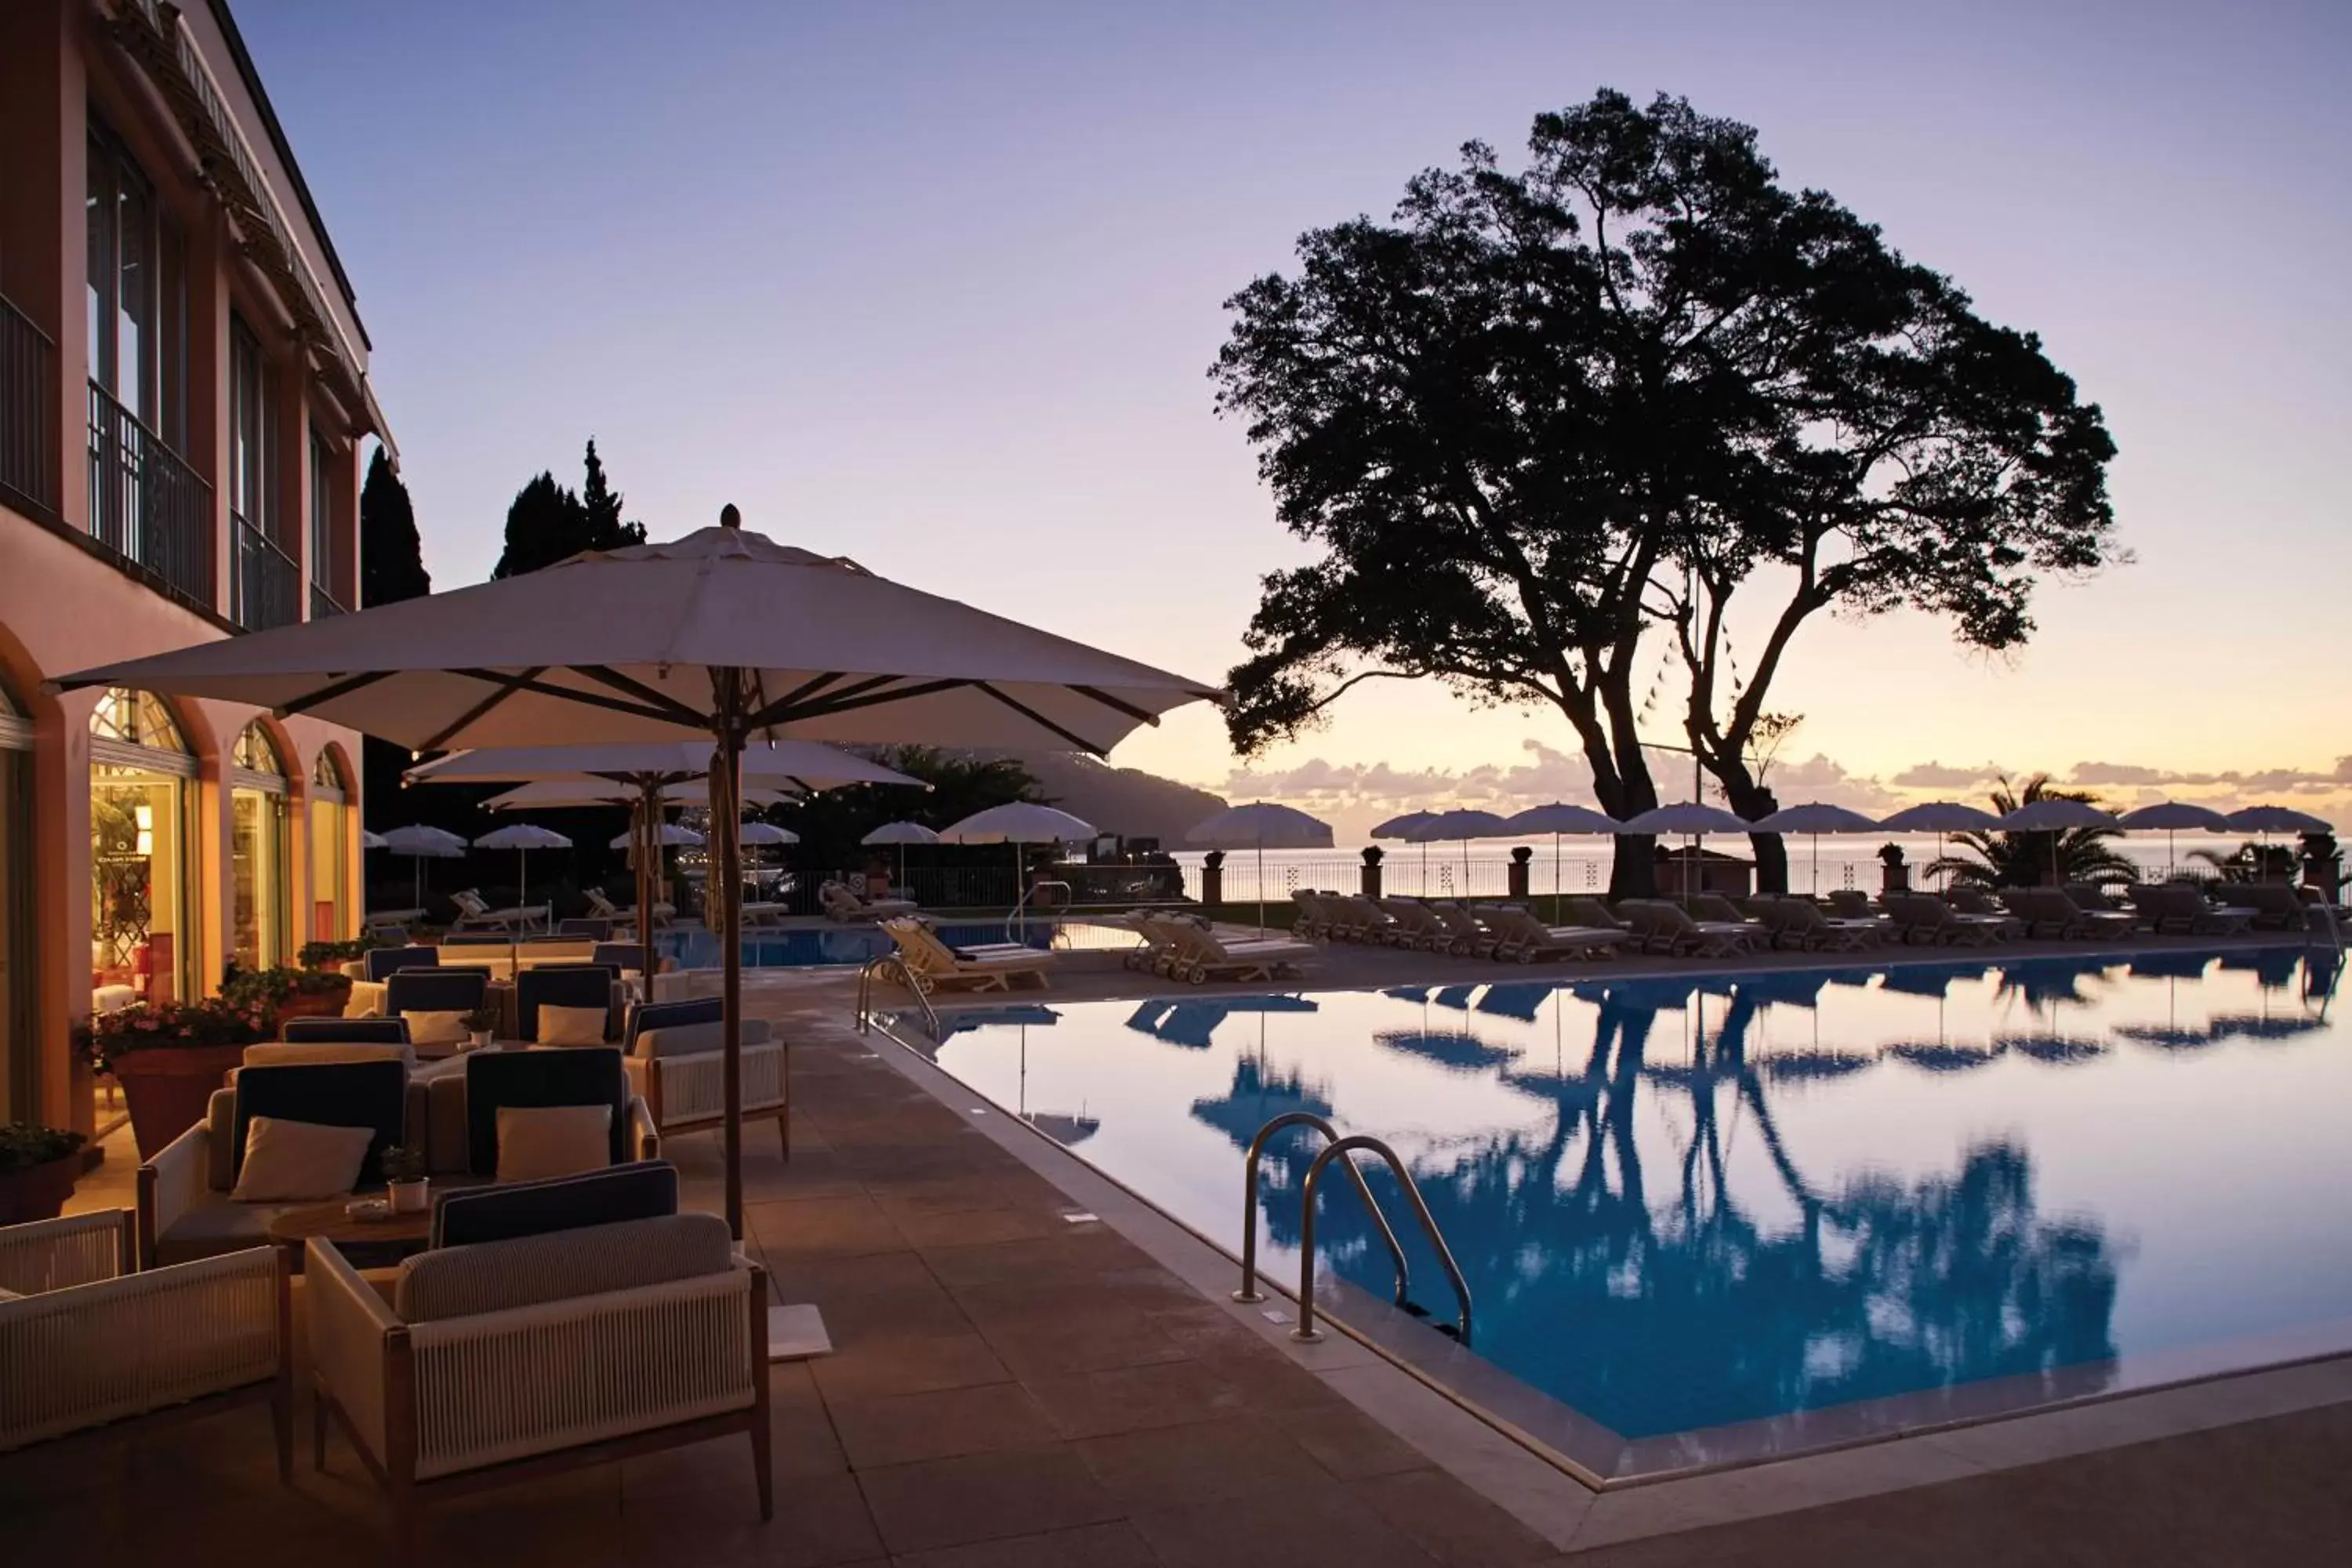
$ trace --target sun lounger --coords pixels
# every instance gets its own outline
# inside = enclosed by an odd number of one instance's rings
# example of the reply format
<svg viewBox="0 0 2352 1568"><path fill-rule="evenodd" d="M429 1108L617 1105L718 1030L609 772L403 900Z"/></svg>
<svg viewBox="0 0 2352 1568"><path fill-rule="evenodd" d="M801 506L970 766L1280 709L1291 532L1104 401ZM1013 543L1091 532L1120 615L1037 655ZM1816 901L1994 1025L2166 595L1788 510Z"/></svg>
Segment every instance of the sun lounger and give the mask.
<svg viewBox="0 0 2352 1568"><path fill-rule="evenodd" d="M1567 899L1565 907L1569 926L1575 927L1621 931L1632 938L1634 933L1628 921L1611 910L1607 904L1596 898L1578 896Z"/></svg>
<svg viewBox="0 0 2352 1568"><path fill-rule="evenodd" d="M1129 912L1127 921L1143 940L1143 946L1128 954L1124 961L1129 968L1169 975L1184 948L1182 928L1195 923L1191 917L1158 911L1139 910Z"/></svg>
<svg viewBox="0 0 2352 1568"><path fill-rule="evenodd" d="M740 904L738 912L742 927L746 929L770 928L780 924L791 912L790 904L779 901L751 901Z"/></svg>
<svg viewBox="0 0 2352 1568"><path fill-rule="evenodd" d="M1343 917L1349 923L1339 933L1343 940L1375 945L1398 945L1402 932L1394 920L1375 902L1360 895L1327 894L1321 895L1338 918Z"/></svg>
<svg viewBox="0 0 2352 1568"><path fill-rule="evenodd" d="M600 889L590 888L585 894L593 917L612 921L616 928L625 926L633 930L637 926L638 911L634 904L625 908L615 906ZM653 921L656 928L667 926L676 916L675 905L658 900L654 907Z"/></svg>
<svg viewBox="0 0 2352 1568"><path fill-rule="evenodd" d="M1856 920L1829 917L1809 900L1794 897L1759 899L1756 901L1763 923L1772 931L1775 946L1796 951L1822 952L1856 952L1875 947L1890 934L1885 921L1876 919Z"/></svg>
<svg viewBox="0 0 2352 1568"><path fill-rule="evenodd" d="M2026 922L2008 911L1981 889L1966 884L1957 884L1946 891L1946 901L1959 914L1997 919L2003 922L1999 934L2004 940L2021 938L2028 934Z"/></svg>
<svg viewBox="0 0 2352 1568"><path fill-rule="evenodd" d="M950 986L968 986L979 990L1010 989L1015 981L1033 982L1045 987L1054 959L1050 952L1017 944L990 944L960 950L951 949L923 923L905 915L884 921L880 928L888 934L917 988L925 992Z"/></svg>
<svg viewBox="0 0 2352 1568"><path fill-rule="evenodd" d="M1858 889L1842 889L1832 890L1823 896L1833 917L1849 920L1866 920L1874 918L1878 911L1874 909L1868 896Z"/></svg>
<svg viewBox="0 0 2352 1568"><path fill-rule="evenodd" d="M459 912L452 930L461 930L491 928L510 932L543 929L551 921L551 905L511 906L494 910L488 907L476 889L465 889L450 895Z"/></svg>
<svg viewBox="0 0 2352 1568"><path fill-rule="evenodd" d="M2225 883L2221 890L2232 906L2254 910L2251 924L2254 930L2305 931L2311 917L2296 889L2282 883Z"/></svg>
<svg viewBox="0 0 2352 1568"><path fill-rule="evenodd" d="M914 914L919 907L914 900L891 899L875 900L866 900L839 881L828 880L821 884L819 893L821 906L829 918L844 923L886 920Z"/></svg>
<svg viewBox="0 0 2352 1568"><path fill-rule="evenodd" d="M1221 939L1212 928L1187 921L1171 923L1175 950L1171 960L1170 976L1200 985L1212 977L1234 980L1271 980L1283 972L1296 973L1297 962L1312 954L1313 945L1292 938Z"/></svg>
<svg viewBox="0 0 2352 1568"><path fill-rule="evenodd" d="M1432 952L1450 951L1454 938L1453 932L1433 910L1419 902L1401 898L1386 898L1379 900L1379 908L1394 925L1389 938L1391 944Z"/></svg>
<svg viewBox="0 0 2352 1568"><path fill-rule="evenodd" d="M2257 912L2254 909L2211 905L2195 887L2180 883L2134 884L2126 892L2142 923L2150 931L2162 934L2205 935L2235 935L2250 931Z"/></svg>
<svg viewBox="0 0 2352 1568"><path fill-rule="evenodd" d="M1452 952L1457 955L1483 957L1492 955L1496 941L1495 933L1485 925L1478 915L1456 902L1440 901L1423 905L1442 922L1453 938Z"/></svg>
<svg viewBox="0 0 2352 1568"><path fill-rule="evenodd" d="M1526 911L1511 907L1487 907L1480 910L1481 917L1496 933L1496 941L1493 955L1500 962L1535 963L1539 959L1594 954L1617 950L1631 940L1629 932L1618 927L1548 926Z"/></svg>
<svg viewBox="0 0 2352 1568"><path fill-rule="evenodd" d="M2023 888L2006 890L2000 899L2011 911L2026 921L2029 934L2036 938L2083 939L2128 933L2137 923L2135 916L2111 911L2094 912L2084 909L2058 888Z"/></svg>
<svg viewBox="0 0 2352 1568"><path fill-rule="evenodd" d="M1918 893L1887 893L1881 900L1905 942L1915 945L1981 945L2001 939L2006 928L2002 917L1962 914L1936 896Z"/></svg>
<svg viewBox="0 0 2352 1568"><path fill-rule="evenodd" d="M1681 906L1664 900L1629 900L1621 904L1645 952L1672 956L1724 957L1755 951L1755 932L1746 922L1729 923L1695 921Z"/></svg>
<svg viewBox="0 0 2352 1568"><path fill-rule="evenodd" d="M1319 893L1310 889L1294 889L1292 899L1296 910L1292 929L1295 933L1303 938L1330 938L1334 923L1334 911Z"/></svg>
<svg viewBox="0 0 2352 1568"><path fill-rule="evenodd" d="M1694 920L1701 923L1740 927L1747 931L1755 948L1768 949L1773 945L1773 932L1769 927L1721 895L1705 892L1688 895L1684 906Z"/></svg>

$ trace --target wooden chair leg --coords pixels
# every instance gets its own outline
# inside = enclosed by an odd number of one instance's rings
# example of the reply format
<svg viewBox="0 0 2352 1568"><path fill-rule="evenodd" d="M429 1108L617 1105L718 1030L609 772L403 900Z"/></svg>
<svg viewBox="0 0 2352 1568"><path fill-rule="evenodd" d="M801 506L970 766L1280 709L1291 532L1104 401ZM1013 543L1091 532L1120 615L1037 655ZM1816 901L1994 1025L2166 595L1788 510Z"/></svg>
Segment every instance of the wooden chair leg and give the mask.
<svg viewBox="0 0 2352 1568"><path fill-rule="evenodd" d="M392 1489L391 1505L393 1522L394 1561L397 1568L416 1568L416 1508L412 1489L396 1483Z"/></svg>

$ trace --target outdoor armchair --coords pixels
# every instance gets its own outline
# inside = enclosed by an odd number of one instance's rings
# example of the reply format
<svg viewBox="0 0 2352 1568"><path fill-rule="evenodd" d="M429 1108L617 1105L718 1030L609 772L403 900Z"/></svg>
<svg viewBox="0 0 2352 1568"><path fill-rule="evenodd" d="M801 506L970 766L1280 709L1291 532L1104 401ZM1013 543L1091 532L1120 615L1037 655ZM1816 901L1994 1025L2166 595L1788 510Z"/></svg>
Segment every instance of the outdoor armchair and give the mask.
<svg viewBox="0 0 2352 1568"><path fill-rule="evenodd" d="M614 970L585 962L538 966L519 973L514 987L517 1038L536 1043L541 1039L541 1007L603 1008L605 1016L602 1037L608 1042L617 1040L623 1010L622 991Z"/></svg>
<svg viewBox="0 0 2352 1568"><path fill-rule="evenodd" d="M313 1466L327 1469L329 1423L341 1429L390 1500L397 1561L415 1563L419 1506L441 1496L722 1436L749 1436L761 1519L772 1518L766 1340L768 1295L764 1270L734 1249L724 1221L709 1214L684 1214L426 1251L402 1265L389 1305L328 1240L307 1244L308 1328L314 1391Z"/></svg>
<svg viewBox="0 0 2352 1568"><path fill-rule="evenodd" d="M267 1395L274 1409L281 1479L290 1472L291 1408L282 1373L279 1256L275 1248L255 1247L143 1272L133 1272L134 1217L129 1211L109 1210L0 1227L0 1452L169 1406Z"/></svg>
<svg viewBox="0 0 2352 1568"><path fill-rule="evenodd" d="M628 1011L625 1066L631 1086L645 1103L656 1130L664 1136L720 1125L724 1122L723 1005L716 997L640 1005ZM790 1076L786 1046L764 1019L746 1018L740 1024L741 1114L745 1121L772 1115L784 1155L790 1157Z"/></svg>

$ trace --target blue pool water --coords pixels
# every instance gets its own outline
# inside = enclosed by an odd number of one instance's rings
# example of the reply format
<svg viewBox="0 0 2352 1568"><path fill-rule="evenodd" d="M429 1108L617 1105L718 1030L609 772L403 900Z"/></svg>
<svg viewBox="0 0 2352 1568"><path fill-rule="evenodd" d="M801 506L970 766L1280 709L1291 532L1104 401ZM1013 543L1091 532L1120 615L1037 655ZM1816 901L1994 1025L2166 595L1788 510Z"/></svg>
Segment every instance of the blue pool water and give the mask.
<svg viewBox="0 0 2352 1568"><path fill-rule="evenodd" d="M891 948L890 938L872 924L747 932L743 940L743 963L750 967L793 967L861 964ZM1019 942L1043 949L1056 944L1057 925L1033 921L1017 927L1003 921L950 922L935 925L938 935L953 946L996 942ZM681 968L710 968L719 963L719 940L705 929L687 928L656 933L656 951L677 960ZM1069 944L1066 935L1058 944Z"/></svg>
<svg viewBox="0 0 2352 1568"><path fill-rule="evenodd" d="M2352 1327L2352 1039L2330 1014L2333 956L2268 949L2093 961L2045 959L1670 978L1021 1006L951 1019L935 1057L941 1068L1232 1251L1239 1248L1242 1152L1256 1128L1285 1110L1307 1110L1396 1145L1462 1263L1477 1305L1473 1350L1514 1378L1630 1441L1999 1380L2064 1378L2070 1393L2130 1384L2134 1366L2230 1364ZM1296 1281L1300 1182L1316 1144L1290 1133L1270 1149L1258 1211L1268 1272ZM1376 1297L1388 1295L1391 1272L1352 1194L1327 1185L1318 1237L1330 1267ZM1452 1306L1434 1265L1410 1234L1419 1301L1442 1319Z"/></svg>

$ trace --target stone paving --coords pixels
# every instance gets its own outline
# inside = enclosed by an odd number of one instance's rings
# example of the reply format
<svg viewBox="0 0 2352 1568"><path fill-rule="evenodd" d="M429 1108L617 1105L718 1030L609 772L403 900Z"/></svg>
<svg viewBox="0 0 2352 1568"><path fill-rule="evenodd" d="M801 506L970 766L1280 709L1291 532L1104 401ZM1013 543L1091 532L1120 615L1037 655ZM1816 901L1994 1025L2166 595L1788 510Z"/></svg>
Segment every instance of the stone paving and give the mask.
<svg viewBox="0 0 2352 1568"><path fill-rule="evenodd" d="M778 1515L761 1525L740 1439L677 1449L439 1506L426 1516L423 1560L436 1563L895 1563L949 1568L1006 1564L1529 1564L1559 1561L1559 1548L1472 1490L1108 1226L1066 1221L1074 1201L849 1034L842 984L814 982L753 992L795 1042L796 1142L788 1165L765 1127L747 1134L747 1244L766 1261L782 1300L816 1302L837 1347L832 1357L772 1369ZM2352 1537L2352 1405L2336 1406L1584 1552L1577 1564L2310 1563L2332 1561ZM250 1407L177 1423L140 1423L0 1458L0 1556L10 1562L362 1562L385 1541L376 1495L339 1438L323 1478L300 1457L290 1489L276 1482L267 1414ZM694 1204L718 1206L718 1144L707 1133L671 1143ZM1136 976L1087 975L1057 992L1133 989ZM100 1202L128 1168L127 1150L85 1194Z"/></svg>

